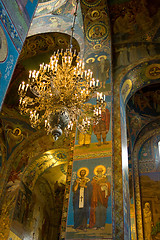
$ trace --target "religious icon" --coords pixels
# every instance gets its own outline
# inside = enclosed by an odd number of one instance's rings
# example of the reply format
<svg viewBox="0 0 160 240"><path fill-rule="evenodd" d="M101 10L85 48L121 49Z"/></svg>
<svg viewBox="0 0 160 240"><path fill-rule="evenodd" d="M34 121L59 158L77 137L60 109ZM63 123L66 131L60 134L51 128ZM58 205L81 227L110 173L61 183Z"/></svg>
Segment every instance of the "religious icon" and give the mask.
<svg viewBox="0 0 160 240"><path fill-rule="evenodd" d="M151 236L152 224L152 219L150 207L150 203L148 202L146 202L143 209L144 225L144 230L145 240L151 240Z"/></svg>
<svg viewBox="0 0 160 240"><path fill-rule="evenodd" d="M87 127L86 132L80 131L78 131L78 143L80 146L84 146L89 147L89 146L91 142L91 137L93 129L92 124L91 124ZM93 109L93 105L89 103L86 103L83 109L88 119L89 120L92 116L91 112L92 112ZM80 124L81 122L82 124L83 118L80 117L79 120Z"/></svg>
<svg viewBox="0 0 160 240"><path fill-rule="evenodd" d="M110 195L110 191L111 187L109 180L108 182L108 178L105 174L106 170L105 166L101 165L99 165L95 167L94 172L95 175L92 180L91 183L93 187L92 194L91 202L90 217L89 226L90 228L99 229L104 229L105 227L106 217L106 213L108 205L108 199Z"/></svg>
<svg viewBox="0 0 160 240"><path fill-rule="evenodd" d="M105 89L105 86L106 82L109 78L110 63L108 59L107 61L107 56L103 55L101 56L100 56L96 59L99 61L98 66L98 78L100 81L101 86L100 87Z"/></svg>
<svg viewBox="0 0 160 240"><path fill-rule="evenodd" d="M107 33L106 26L102 24L95 24L97 25L93 25L88 29L87 38L92 41L107 37Z"/></svg>
<svg viewBox="0 0 160 240"><path fill-rule="evenodd" d="M73 194L73 200L74 218L74 229L78 230L79 229L86 231L87 227L87 221L89 217L90 196L91 194L91 186L90 179L86 177L89 173L89 172L88 168L82 167L77 171L77 175L78 177L75 181L72 188Z"/></svg>
<svg viewBox="0 0 160 240"><path fill-rule="evenodd" d="M101 118L99 122L96 125L96 122L93 126L93 131L97 138L98 142L97 146L101 146L101 139L103 142L103 144L107 144L106 140L106 136L109 131L110 121L110 113L106 106L102 109L101 116ZM104 104L107 105L107 103Z"/></svg>
<svg viewBox="0 0 160 240"><path fill-rule="evenodd" d="M132 88L132 81L129 79L127 79L123 84L121 91L122 96L124 101L124 103L129 94Z"/></svg>

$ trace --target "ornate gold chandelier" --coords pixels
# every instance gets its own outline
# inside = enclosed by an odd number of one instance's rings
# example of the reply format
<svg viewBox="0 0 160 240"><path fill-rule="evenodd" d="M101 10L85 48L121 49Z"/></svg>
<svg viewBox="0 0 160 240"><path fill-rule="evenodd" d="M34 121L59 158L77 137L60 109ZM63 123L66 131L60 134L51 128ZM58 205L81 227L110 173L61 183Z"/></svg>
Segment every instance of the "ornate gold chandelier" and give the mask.
<svg viewBox="0 0 160 240"><path fill-rule="evenodd" d="M76 50L72 53L72 41L71 44L71 48L65 51L61 50L56 52L51 56L49 64L40 64L40 67L38 71L34 70L29 72L29 76L28 83L22 82L19 86L18 93L20 97L19 103L20 113L23 114L28 114L30 117L30 121L32 128L44 125L48 135L51 133L56 141L62 134L63 129L66 133L73 128L73 124L76 124L79 130L85 133L93 121L98 122L101 117L101 112L104 107L105 100L105 96L102 96L102 93L97 93L97 103L93 110L93 116L88 118L83 109L86 102L93 97L93 93L97 90L99 84L99 80L95 80L90 69L86 70L84 68L84 63L80 58ZM72 30L72 38L73 34L74 24Z"/></svg>

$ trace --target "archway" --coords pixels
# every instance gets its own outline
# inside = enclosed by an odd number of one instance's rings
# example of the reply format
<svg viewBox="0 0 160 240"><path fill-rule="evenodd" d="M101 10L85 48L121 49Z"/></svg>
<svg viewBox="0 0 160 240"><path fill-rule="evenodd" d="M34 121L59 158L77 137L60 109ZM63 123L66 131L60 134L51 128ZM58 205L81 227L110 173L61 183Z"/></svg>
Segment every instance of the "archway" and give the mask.
<svg viewBox="0 0 160 240"><path fill-rule="evenodd" d="M63 149L55 149L57 150L52 150L45 153L40 156L33 158L31 162L24 171L20 182L15 206L11 225L10 230L10 237L15 236L19 237L19 239L26 239L30 238L39 240L42 239L52 239L59 240L61 217L62 215L63 201L65 186L67 169L67 165L69 160L68 151Z"/></svg>

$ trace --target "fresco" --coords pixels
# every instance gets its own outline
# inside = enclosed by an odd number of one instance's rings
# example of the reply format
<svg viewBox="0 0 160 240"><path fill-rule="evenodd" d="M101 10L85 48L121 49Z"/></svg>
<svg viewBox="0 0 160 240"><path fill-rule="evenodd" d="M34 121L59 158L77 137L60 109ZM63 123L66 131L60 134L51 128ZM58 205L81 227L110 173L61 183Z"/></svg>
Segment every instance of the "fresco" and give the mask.
<svg viewBox="0 0 160 240"><path fill-rule="evenodd" d="M54 239L57 240L59 239L59 235L61 219L65 185L56 177L57 180L51 181L53 180L51 176L54 175L54 169L50 169L49 177L46 175L40 176L36 183L32 192L22 183L19 191L14 212L13 219L11 226L12 231L21 239L29 238L41 240L47 239L48 240ZM52 228L49 227L52 226Z"/></svg>
<svg viewBox="0 0 160 240"><path fill-rule="evenodd" d="M160 48L159 43L143 42L136 42L133 44L134 43L118 44L114 46L113 50L115 58L113 59L114 65L115 70L118 70L130 65L131 64L136 63L134 62L145 58L150 58L156 56L154 55L159 55L160 51Z"/></svg>
<svg viewBox="0 0 160 240"><path fill-rule="evenodd" d="M3 29L3 33L5 34L5 38L1 39L2 41L3 46L4 44L4 50L5 48L7 52L5 54L3 51L3 55L0 56L3 56L3 61L0 62L0 108L2 105L3 99L5 95L10 80L15 66L15 63L18 57L18 53L12 42L5 29L1 21L0 22L0 28ZM2 33L1 38L4 36ZM1 52L2 54L2 49Z"/></svg>
<svg viewBox="0 0 160 240"><path fill-rule="evenodd" d="M132 146L133 146L136 138L145 125L151 121L156 120L156 117L160 116L159 115L159 98L158 94L160 85L155 83L155 84L150 85L141 89L134 94L130 99L128 102L127 107L128 124L132 127L128 129L128 133L132 142Z"/></svg>
<svg viewBox="0 0 160 240"><path fill-rule="evenodd" d="M1 55L0 64L0 109L8 86L18 58L19 52L20 52L28 30L34 11L35 8L37 4L38 0L30 1L30 0L26 2L19 0L18 4L18 6L16 1L4 1L0 0L0 17L1 15L0 24L1 33L0 44L0 51ZM28 16L28 21L26 25L25 19L26 15ZM3 88L2 85L2 78L4 79L3 82ZM26 11L26 14L24 14L24 11ZM25 5L22 4L24 3ZM3 46L3 51L2 49Z"/></svg>
<svg viewBox="0 0 160 240"><path fill-rule="evenodd" d="M85 134L81 133L77 128L77 133L76 137L74 154L74 158L77 158L76 157L85 159L86 157L89 158L96 157L96 155L100 154L108 156L111 155L111 118L111 96L106 96L106 100L105 107L102 112L102 118L98 124L95 124L92 118L93 118L92 114L94 105L96 105L96 100L95 98L90 100L90 102L85 104L86 106L87 107L83 110L86 111L87 117L90 117L92 120L90 128L88 130L87 134Z"/></svg>
<svg viewBox="0 0 160 240"><path fill-rule="evenodd" d="M135 94L129 102L129 107L133 109L134 107L135 112L139 112L140 115L145 116L158 116L160 112L160 94L159 85L157 84L158 85L154 84L156 85L151 85L140 90L135 93Z"/></svg>
<svg viewBox="0 0 160 240"><path fill-rule="evenodd" d="M119 42L123 42L138 41L151 40L154 36L159 30L159 25L158 20L160 12L160 5L158 1L157 0L153 1L152 7L150 1L146 0L142 0L140 1L121 1L121 4L116 4L116 1L112 2L110 8L112 25L113 27L114 39L113 37L114 42L118 43ZM152 29L152 32L147 30ZM119 0L118 3L120 3Z"/></svg>
<svg viewBox="0 0 160 240"><path fill-rule="evenodd" d="M6 28L7 32L7 34L4 30L5 35L9 37L10 37L10 38L15 46L15 47L19 53L21 49L23 44L21 39L20 38L18 34L18 32L14 24L11 19L10 20L9 14L6 9L2 2L0 0L0 9L1 19L5 28ZM9 43L8 45L10 45Z"/></svg>
<svg viewBox="0 0 160 240"><path fill-rule="evenodd" d="M67 1L63 1L59 0L57 1L52 1L44 3L40 3L37 8L30 29L28 33L28 36L46 32L56 32L67 33L67 34L71 35L71 29L73 22L73 13L74 15L76 5L74 1L70 0L66 2ZM74 32L74 36L78 42L81 47L81 51L84 47L84 38L83 27L80 4L78 6L77 16L75 24Z"/></svg>
<svg viewBox="0 0 160 240"><path fill-rule="evenodd" d="M39 0L38 3L38 7L37 5L36 11L34 17L34 18L38 16L44 14L42 15L50 13L54 11L55 11L61 7L65 4L67 0L48 0L50 1L46 0Z"/></svg>
<svg viewBox="0 0 160 240"><path fill-rule="evenodd" d="M56 33L38 34L32 37L28 37L25 41L23 48L19 57L19 65L17 65L16 70L17 72L23 65L28 69L23 69L24 71L26 70L26 72L28 78L28 71L33 63L37 62L36 68L38 68L40 63L43 61L49 61L50 56L54 53L53 52L59 49L63 49L63 50L67 49L70 41L70 36L67 34L55 32ZM78 43L73 37L73 48L77 50L78 53L80 49L80 48ZM35 55L39 55L37 54L41 54L41 58L43 53L43 59L45 60L39 59L38 61L38 57ZM26 64L26 59L27 59L30 58L28 62ZM33 61L34 56L36 56L36 57ZM32 64L28 63L32 62Z"/></svg>
<svg viewBox="0 0 160 240"><path fill-rule="evenodd" d="M101 239L112 239L112 205L111 176L111 157L106 158L92 159L92 165L89 160L74 161L73 166L71 182L70 197L68 214L67 225L66 239L92 239L96 238Z"/></svg>
<svg viewBox="0 0 160 240"><path fill-rule="evenodd" d="M110 95L111 93L111 87L109 83L111 82L111 77L110 64L110 60L108 55L106 55L106 52L102 52L104 51L100 52L99 53L98 55L94 53L95 54L90 54L86 60L86 64L85 67L86 69L90 69L93 73L94 78L100 79L99 80L99 84L98 91L100 91L104 93L106 95Z"/></svg>
<svg viewBox="0 0 160 240"><path fill-rule="evenodd" d="M140 176L140 183L141 189L142 203L143 215L144 233L145 239L149 239L158 240L160 237L160 209L159 207L160 203L159 198L160 200L160 193L159 189L160 181L160 172L151 172L149 173L141 173Z"/></svg>
<svg viewBox="0 0 160 240"><path fill-rule="evenodd" d="M29 31L28 36L41 33L42 31L42 29L44 29L46 30L42 32L57 32L64 33L71 35L72 19L71 17L67 17L65 16L48 14L43 16L43 15L39 17L34 19L31 26ZM84 43L83 36L83 32L81 26L80 27L77 23L75 26L74 38L76 38L76 39L81 46L83 46L83 41ZM83 47L80 48L83 49Z"/></svg>
<svg viewBox="0 0 160 240"><path fill-rule="evenodd" d="M38 2L38 0L13 0L15 1L9 0L10 1L1 0L5 7L6 7L10 17L12 21L16 27L18 34L22 41L24 41L29 28L32 17L33 17L34 11ZM14 15L13 12L13 8L14 10Z"/></svg>

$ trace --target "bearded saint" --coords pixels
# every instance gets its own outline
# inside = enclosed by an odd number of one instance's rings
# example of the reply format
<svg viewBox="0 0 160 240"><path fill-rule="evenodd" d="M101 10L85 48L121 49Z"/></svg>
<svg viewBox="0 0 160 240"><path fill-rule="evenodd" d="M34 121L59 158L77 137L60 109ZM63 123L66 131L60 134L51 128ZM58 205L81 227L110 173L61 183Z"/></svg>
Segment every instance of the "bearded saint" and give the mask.
<svg viewBox="0 0 160 240"><path fill-rule="evenodd" d="M96 167L94 173L95 171L96 176L94 176L91 182L93 189L91 201L90 216L89 226L90 228L99 229L104 229L105 227L106 217L106 213L108 205L108 199L110 195L110 192L111 186L106 175L104 175L105 167L101 165Z"/></svg>

